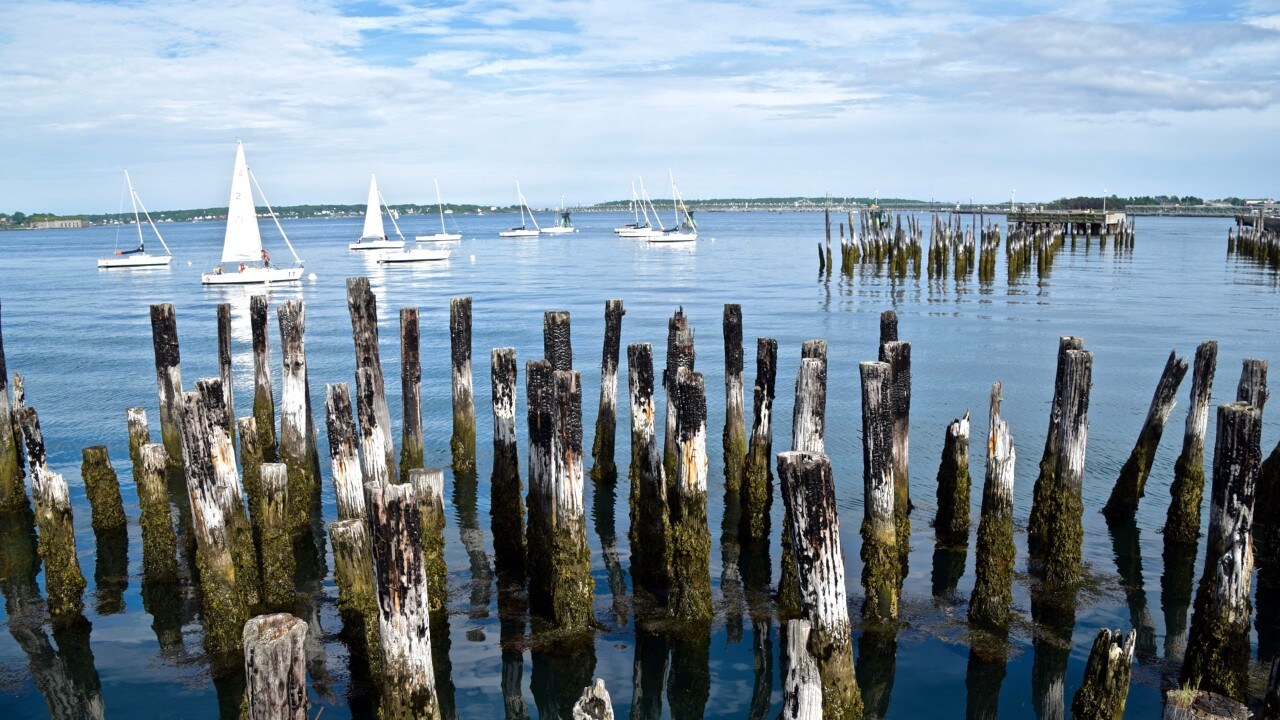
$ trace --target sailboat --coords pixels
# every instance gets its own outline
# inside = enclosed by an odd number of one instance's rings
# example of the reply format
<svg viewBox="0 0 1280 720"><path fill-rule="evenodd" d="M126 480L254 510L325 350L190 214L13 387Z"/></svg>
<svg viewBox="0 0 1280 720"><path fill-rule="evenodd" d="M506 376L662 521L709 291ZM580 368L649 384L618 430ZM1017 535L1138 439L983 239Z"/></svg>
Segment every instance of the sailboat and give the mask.
<svg viewBox="0 0 1280 720"><path fill-rule="evenodd" d="M645 224L640 224L640 214L641 204L635 188L634 180L631 184L631 199L630 208L633 213L633 222L617 227L613 229L614 233L621 235L630 231L648 228L647 216Z"/></svg>
<svg viewBox="0 0 1280 720"><path fill-rule="evenodd" d="M532 211L528 209L527 203L523 195L518 180L516 183L521 215L521 225L504 231L499 232L499 237L508 238L522 238L537 237L540 233L540 229L533 215ZM529 221L533 223L535 229L527 229L525 217L526 210L528 211Z"/></svg>
<svg viewBox="0 0 1280 720"><path fill-rule="evenodd" d="M378 189L375 176L371 174L371 180L367 205L362 233L355 243L349 244L349 250L395 250L403 248L405 241L396 223L395 216L388 207L388 215L391 219L397 235L401 238L397 241L387 238L382 217L382 209L385 204Z"/></svg>
<svg viewBox="0 0 1280 720"><path fill-rule="evenodd" d="M201 274L201 282L206 285L275 283L300 281L303 271L303 265L246 162L242 143L238 142L227 216L227 222L221 259L213 272ZM263 246L250 184L256 188L295 261L294 267L284 268L274 266ZM237 272L224 272L224 265L237 263Z"/></svg>
<svg viewBox="0 0 1280 720"><path fill-rule="evenodd" d="M415 236L415 241L420 243L427 242L454 242L461 241L462 237L461 233L448 233L445 226L444 217L444 210L438 180L435 180L435 187L437 195L438 203L439 216L441 228L440 232L432 235L419 235Z"/></svg>
<svg viewBox="0 0 1280 720"><path fill-rule="evenodd" d="M556 208L559 214L554 226L540 229L541 234L567 234L577 232L570 219L570 212L564 207L564 199L562 195L560 208Z"/></svg>
<svg viewBox="0 0 1280 720"><path fill-rule="evenodd" d="M172 254L133 186L129 175L126 169L124 176L133 208L138 235L138 247L131 250L116 250L113 258L98 259L98 268L105 269L139 267L168 267L172 259ZM144 235L140 220L139 211L140 206L153 232L165 250L165 255L151 255L146 252Z"/></svg>
<svg viewBox="0 0 1280 720"><path fill-rule="evenodd" d="M664 231L662 227L659 215L649 195L641 176L639 180L640 186L640 195L638 199L638 203L643 219L643 223L636 223L634 227L623 229L617 232L622 237L636 239L647 239L651 237L661 235ZM649 216L651 210L654 218L651 223Z"/></svg>
<svg viewBox="0 0 1280 720"><path fill-rule="evenodd" d="M673 204L673 211L675 215L675 225L670 229L663 229L660 233L645 237L650 242L672 243L677 242L692 242L697 240L697 228L696 223L684 203L674 182L674 175L669 171L672 190Z"/></svg>

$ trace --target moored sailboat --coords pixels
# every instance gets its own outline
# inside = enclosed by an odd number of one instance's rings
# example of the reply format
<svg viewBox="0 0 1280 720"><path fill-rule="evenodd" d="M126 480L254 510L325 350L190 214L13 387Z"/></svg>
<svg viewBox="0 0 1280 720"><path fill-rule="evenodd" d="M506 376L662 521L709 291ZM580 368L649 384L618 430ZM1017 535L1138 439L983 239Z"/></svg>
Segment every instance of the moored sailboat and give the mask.
<svg viewBox="0 0 1280 720"><path fill-rule="evenodd" d="M557 208L558 218L553 226L539 229L542 234L567 234L577 232L571 221L570 213L564 205L564 200L562 195L561 202L561 206Z"/></svg>
<svg viewBox="0 0 1280 720"><path fill-rule="evenodd" d="M385 204L378 189L375 176L371 174L370 188L362 233L355 243L349 244L349 250L394 250L403 248L405 241L396 223L395 217L388 207L388 215L391 219L396 232L400 239L398 241L387 238L382 217L382 209Z"/></svg>
<svg viewBox="0 0 1280 720"><path fill-rule="evenodd" d="M692 242L697 240L697 225L684 203L682 198L674 182L674 177L672 173L670 176L673 200L673 209L675 216L675 225L670 229L663 229L660 233L645 237L650 242L670 243L683 242Z"/></svg>
<svg viewBox="0 0 1280 720"><path fill-rule="evenodd" d="M444 213L443 203L438 181L436 179L435 186L438 202L438 209L441 229L440 232L432 235L419 235L415 236L415 241L419 243L430 242L440 243L443 242L454 242L461 241L462 237L461 233L449 233L446 229L444 219Z"/></svg>
<svg viewBox="0 0 1280 720"><path fill-rule="evenodd" d="M172 259L172 254L133 186L127 169L124 176L133 209L138 235L138 247L131 250L116 250L112 258L99 259L97 265L100 269L168 267ZM151 255L146 252L144 235L139 216L139 207L165 251L166 255Z"/></svg>
<svg viewBox="0 0 1280 720"><path fill-rule="evenodd" d="M223 249L219 263L212 272L202 274L201 283L208 285L235 284L264 284L299 281L303 272L303 265L246 162L242 143L238 143L229 203ZM294 259L295 265L289 268L283 268L272 265L268 254L263 248L256 210L252 194L252 187L256 187L269 213ZM223 272L226 264L238 264L237 272Z"/></svg>
<svg viewBox="0 0 1280 720"><path fill-rule="evenodd" d="M537 237L540 233L540 228L536 221L531 210L529 210L525 199L520 188L518 180L516 183L521 215L521 225L517 227L513 227L499 233L499 237L506 238L522 238ZM525 214L528 209L528 222L533 222L534 229L528 229L526 225Z"/></svg>

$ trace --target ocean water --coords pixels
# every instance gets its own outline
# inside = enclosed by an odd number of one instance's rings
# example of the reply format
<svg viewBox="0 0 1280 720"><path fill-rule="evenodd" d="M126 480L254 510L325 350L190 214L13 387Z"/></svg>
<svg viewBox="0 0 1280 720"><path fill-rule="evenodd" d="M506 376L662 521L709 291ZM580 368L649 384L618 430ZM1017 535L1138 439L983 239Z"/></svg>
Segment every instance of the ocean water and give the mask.
<svg viewBox="0 0 1280 720"><path fill-rule="evenodd" d="M479 458L478 482L446 478L446 558L450 572L448 642L437 642L437 668L449 672L440 694L458 717L498 717L524 707L528 717L553 717L593 676L605 679L620 717L775 717L781 703L778 621L725 601L721 590L724 495L719 435L724 418L721 312L728 301L743 305L748 415L757 336L778 339L774 451L789 448L794 384L802 341L821 337L830 343L826 445L834 469L849 597L856 627L861 598L858 528L863 514L858 361L876 359L880 311L897 310L901 338L913 344L911 431L912 548L903 593L902 627L891 637L857 634L858 673L868 705L893 718L960 717L969 702L1009 718L1054 715L1054 705L1070 703L1098 628L1142 628L1129 703L1130 717L1153 717L1178 668L1178 649L1165 642L1191 594L1163 564L1161 535L1191 382L1184 381L1133 529L1112 534L1099 513L1138 433L1170 348L1189 358L1203 339L1220 342L1214 404L1233 400L1242 357L1280 358L1275 319L1280 308L1276 274L1226 257L1227 220L1139 218L1133 251L1064 247L1047 275L1006 276L1002 248L995 281L883 277L863 267L850 278L818 276L814 243L822 237L822 215L814 213L706 213L696 246L647 245L613 236L624 215L579 214L577 234L528 240L497 239L511 216L456 217L465 238L447 264L383 267L346 247L361 226L358 219L288 221L283 224L315 279L266 291L272 303L305 299L312 402L322 413L324 384L354 381L354 360L344 278L367 275L378 298L382 358L393 419L399 416L398 307L421 308L424 423L428 465L448 467L450 430L448 300L455 295L474 297L473 351ZM233 715L240 705L236 682L211 681L202 648L198 596L190 588L157 598L144 589L137 501L128 462L125 407L146 406L156 439L159 425L148 304L169 301L176 307L185 387L217 373L215 305L232 304L236 409L246 415L253 397L248 298L262 289L200 287L199 277L219 256L220 223L161 225L176 257L171 269L98 271L94 259L128 243L129 228L0 233L0 295L7 365L25 377L27 403L39 411L52 465L70 484L91 632L58 633L0 616L0 701L6 718L46 718L68 694L99 698L107 717L204 718ZM625 300L622 343L651 342L661 364L668 318L679 306L689 316L708 393L709 513L717 619L705 648L636 633L630 614L627 482L585 488L599 624L593 650L566 657L523 650L521 619L499 618L489 522L491 443L489 349L513 345L520 363L542 356L542 312L565 309L572 314L574 365L582 374L588 469L598 391L605 299ZM1004 415L1016 440L1017 612L1005 662L970 667L966 606L973 583L973 554L936 553L932 529L937 469L946 423L972 410L972 512L975 533L983 473L988 390L993 381L1004 383ZM1031 621L1024 531L1046 429L1059 335L1081 335L1095 357L1084 494L1088 588L1077 600L1069 648L1037 640L1050 636ZM310 700L325 718L370 717L370 696L344 640L331 575L310 602ZM98 587L93 578L97 555L79 468L82 447L108 445L130 518L127 588ZM625 346L621 360L617 457L624 470L629 453ZM325 520L335 519L323 417L317 414ZM771 561L776 582L782 502L774 498ZM267 245L279 264L289 256L272 226L262 223ZM433 232L429 217L401 219L406 234ZM1280 440L1271 409L1264 418L1264 451ZM526 458L522 376L517 411L521 458ZM1253 642L1274 648L1278 631L1271 619ZM279 395L279 341L271 320L272 368ZM1211 468L1214 426L1211 415L1205 462Z"/></svg>

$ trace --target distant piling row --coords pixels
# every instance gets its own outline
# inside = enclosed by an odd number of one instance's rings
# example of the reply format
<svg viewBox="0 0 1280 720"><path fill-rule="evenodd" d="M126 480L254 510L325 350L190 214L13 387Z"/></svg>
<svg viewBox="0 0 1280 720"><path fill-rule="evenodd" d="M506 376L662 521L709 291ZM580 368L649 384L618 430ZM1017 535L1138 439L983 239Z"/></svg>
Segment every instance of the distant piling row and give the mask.
<svg viewBox="0 0 1280 720"><path fill-rule="evenodd" d="M1274 270L1280 269L1280 234L1264 229L1264 223L1260 220L1254 220L1252 224L1245 224L1242 218L1238 218L1238 223L1236 227L1228 229L1227 249L1230 256L1249 261L1258 266Z"/></svg>

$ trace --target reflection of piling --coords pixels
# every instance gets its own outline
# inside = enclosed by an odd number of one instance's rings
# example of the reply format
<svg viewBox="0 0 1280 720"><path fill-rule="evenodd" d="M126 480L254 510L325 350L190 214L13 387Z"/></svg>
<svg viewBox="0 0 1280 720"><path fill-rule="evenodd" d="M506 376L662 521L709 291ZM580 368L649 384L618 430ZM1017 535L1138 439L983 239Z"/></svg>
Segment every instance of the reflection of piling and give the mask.
<svg viewBox="0 0 1280 720"><path fill-rule="evenodd" d="M128 545L127 520L125 515L117 476L111 465L106 446L94 446L82 450L82 476L92 513L92 525L96 542L95 577L96 610L100 616L124 612L125 607L123 592L127 588L129 575L127 553Z"/></svg>
<svg viewBox="0 0 1280 720"><path fill-rule="evenodd" d="M356 364L356 399L363 479L368 482L397 482L397 473L389 410L385 393L384 378L379 353L376 299L370 288L368 278L347 278L347 298L352 327Z"/></svg>
<svg viewBox="0 0 1280 720"><path fill-rule="evenodd" d="M605 328L601 366L600 398L592 450L593 464L590 477L597 481L611 481L617 478L617 469L614 461L616 430L617 378L622 318L625 312L622 300L607 300L605 307Z"/></svg>
<svg viewBox="0 0 1280 720"><path fill-rule="evenodd" d="M861 527L862 545L860 553L864 563L862 578L865 596L862 615L865 622L894 622L898 616L898 597L901 567L894 524L894 472L892 450L892 423L889 368L885 362L862 362L860 366L862 402L864 488L864 519Z"/></svg>
<svg viewBox="0 0 1280 720"><path fill-rule="evenodd" d="M424 447L422 419L419 311L417 307L402 307L400 312L401 376L402 402L402 439L400 461L400 472L403 477L413 468L424 467Z"/></svg>
<svg viewBox="0 0 1280 720"><path fill-rule="evenodd" d="M1012 603L1012 585L1016 551L1013 536L1013 491L1016 454L1008 423L1001 418L1001 383L994 383L991 390L990 419L987 454L987 465L975 555L975 584L969 607L969 622L997 632L1008 625Z"/></svg>
<svg viewBox="0 0 1280 720"><path fill-rule="evenodd" d="M140 448L139 468L134 478L141 513L140 520L143 549L143 572L147 581L155 583L169 583L178 581L178 569L176 555L177 540L172 523L168 488L166 483L165 470L168 455L161 444L146 444Z"/></svg>
<svg viewBox="0 0 1280 720"><path fill-rule="evenodd" d="M72 513L67 485L63 477L48 468L44 441L37 412L34 408L23 408L17 419L22 430L32 483L32 496L35 507L35 520L38 531L38 550L44 569L48 609L55 625L73 622L83 611L83 593L87 584L82 573L78 559Z"/></svg>
<svg viewBox="0 0 1280 720"><path fill-rule="evenodd" d="M304 645L308 627L305 621L286 613L256 616L245 624L243 631L243 650L245 658L246 694L245 703L248 720L308 720L309 702L307 691Z"/></svg>
<svg viewBox="0 0 1280 720"><path fill-rule="evenodd" d="M491 378L494 428L493 433L493 467L490 508L496 568L501 583L524 585L526 564L525 553L524 505L517 448L515 419L517 384L517 371L516 352L514 348L499 348L491 351Z"/></svg>
<svg viewBox="0 0 1280 720"><path fill-rule="evenodd" d="M713 613L709 565L711 543L707 519L706 397L703 376L685 367L679 367L672 385L674 390L676 475L672 486L674 490L670 503L670 516L672 551L672 586L670 605L674 617L687 623L710 623Z"/></svg>
<svg viewBox="0 0 1280 720"><path fill-rule="evenodd" d="M154 354L158 390L162 440L169 454L171 464L177 466L181 464L182 456L180 422L180 407L182 403L182 390L179 348L175 313L172 304L155 304L150 307Z"/></svg>
<svg viewBox="0 0 1280 720"><path fill-rule="evenodd" d="M1144 496L1145 484L1166 423L1174 408L1177 391L1188 368L1186 360L1177 356L1176 351L1171 352L1159 381L1139 437L1114 486L1111 495L1102 512L1111 522L1135 517L1140 497Z"/></svg>
<svg viewBox="0 0 1280 720"><path fill-rule="evenodd" d="M682 308L678 308L674 315L669 319L665 369L662 376L662 385L667 398L664 431L663 453L665 474L669 495L673 492L676 473L675 426L675 405L674 400L676 376L679 367L685 367L692 370L695 362L694 339L693 331Z"/></svg>
<svg viewBox="0 0 1280 720"><path fill-rule="evenodd" d="M448 573L444 555L444 538L445 516L443 498L444 472L437 468L426 469L414 468L409 471L406 479L413 487L419 510L421 539L424 563L426 568L429 605L431 613L438 613L446 610Z"/></svg>
<svg viewBox="0 0 1280 720"><path fill-rule="evenodd" d="M813 626L810 639L821 677L824 716L836 718L861 718L862 702L856 681L853 660L853 651L833 476L828 458L821 453L785 452L778 455L778 469L786 511L792 518L792 545L798 581L801 613Z"/></svg>
<svg viewBox="0 0 1280 720"><path fill-rule="evenodd" d="M295 594L294 583L296 564L290 534L290 527L293 523L289 516L292 490L289 483L287 467L282 463L265 463L261 469L261 495L258 505L252 514L259 541L262 576L262 601L266 607L275 610L282 610L292 607Z"/></svg>
<svg viewBox="0 0 1280 720"><path fill-rule="evenodd" d="M10 400L8 385L8 374L3 347L3 335L0 329L0 512L20 511L29 508L24 479L22 452L20 445L20 431L14 426L13 407Z"/></svg>
<svg viewBox="0 0 1280 720"><path fill-rule="evenodd" d="M1204 473L1204 443L1208 422L1211 394L1216 365L1217 341L1207 341L1198 346L1193 367L1190 400L1181 452L1175 464L1174 479L1170 489L1172 497L1164 530L1165 542L1195 543L1200 534L1202 500L1205 482Z"/></svg>
<svg viewBox="0 0 1280 720"><path fill-rule="evenodd" d="M741 305L736 304L725 304L722 324L724 340L725 366L726 418L723 434L723 459L726 491L736 495L741 487L747 444L743 398L743 338Z"/></svg>
<svg viewBox="0 0 1280 720"><path fill-rule="evenodd" d="M252 347L254 363L254 387L253 415L258 433L258 443L264 462L277 462L279 457L275 421L275 407L269 360L268 311L267 297L263 295L253 295L250 300L250 312Z"/></svg>
<svg viewBox="0 0 1280 720"><path fill-rule="evenodd" d="M1072 717L1081 720L1115 720L1123 717L1129 688L1136 637L1136 631L1132 630L1125 637L1118 631L1113 631L1103 628L1098 633L1085 666L1083 680L1074 697L1071 708Z"/></svg>
<svg viewBox="0 0 1280 720"><path fill-rule="evenodd" d="M1241 701L1247 697L1250 648L1250 591L1253 557L1250 533L1253 516L1253 503L1260 456L1261 411L1255 406L1237 402L1218 407L1211 504L1204 570L1198 587L1182 676L1183 681L1199 680L1202 688Z"/></svg>
<svg viewBox="0 0 1280 720"><path fill-rule="evenodd" d="M1088 427L1089 390L1091 385L1092 353L1084 350L1082 338L1063 337L1060 341L1054 396L1045 448L1033 492L1033 504L1028 527L1028 547L1031 558L1044 581L1057 585L1078 582L1083 536L1083 505L1081 496Z"/></svg>
<svg viewBox="0 0 1280 720"><path fill-rule="evenodd" d="M706 716L711 684L710 664L710 636L704 625L701 630L692 632L689 636L674 638L671 642L671 652L670 671L667 678L667 696L672 720L700 720Z"/></svg>
<svg viewBox="0 0 1280 720"><path fill-rule="evenodd" d="M662 457L656 436L652 348L648 343L628 345L628 375L631 427L630 506L630 545L632 550L631 567L632 581L637 592L646 594L664 606L671 586L670 547L667 534L669 509Z"/></svg>
<svg viewBox="0 0 1280 720"><path fill-rule="evenodd" d="M432 659L427 572L419 536L420 520L413 487L409 484L369 483L365 487L378 607L383 683L382 703L379 716L386 718L440 718Z"/></svg>
<svg viewBox="0 0 1280 720"><path fill-rule="evenodd" d="M304 339L306 324L305 305L300 301L287 301L278 308L278 315L282 354L282 381L279 450L280 461L288 467L289 502L283 522L288 526L294 537L300 537L310 531L311 508L319 504L320 482L319 458L314 429Z"/></svg>
<svg viewBox="0 0 1280 720"><path fill-rule="evenodd" d="M812 624L805 620L792 619L788 622L786 630L786 646L781 658L783 694L783 707L779 717L785 720L820 720L823 716L823 693L817 665L808 647Z"/></svg>
<svg viewBox="0 0 1280 720"><path fill-rule="evenodd" d="M969 415L967 411L963 418L956 419L949 423L946 429L943 449L937 477L937 511L933 522L938 544L963 547L967 545L970 524L969 511L971 487L971 478L969 470L969 446L970 432Z"/></svg>
<svg viewBox="0 0 1280 720"><path fill-rule="evenodd" d="M772 504L773 484L771 468L772 444L772 408L775 392L777 361L777 340L770 338L759 338L757 343L756 374L753 405L753 422L748 451L744 468L744 480L742 490L743 510L739 537L744 546L764 541L770 534L770 508Z"/></svg>
<svg viewBox="0 0 1280 720"><path fill-rule="evenodd" d="M450 446L455 472L475 472L475 415L472 374L472 302L470 297L454 297L450 301L451 395L452 400L453 428Z"/></svg>

